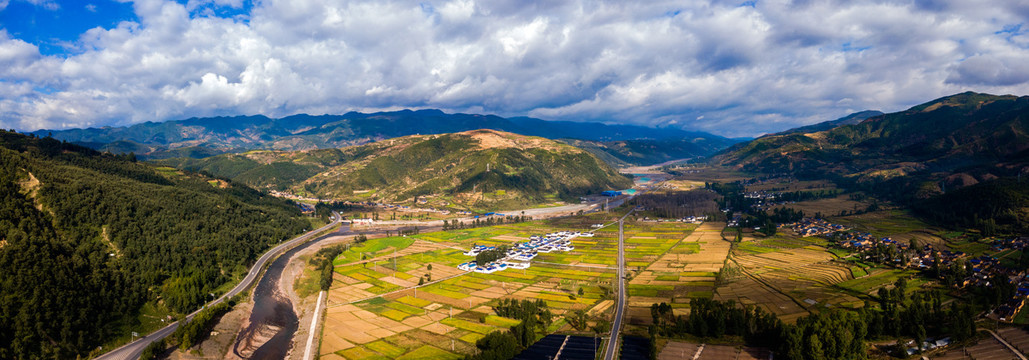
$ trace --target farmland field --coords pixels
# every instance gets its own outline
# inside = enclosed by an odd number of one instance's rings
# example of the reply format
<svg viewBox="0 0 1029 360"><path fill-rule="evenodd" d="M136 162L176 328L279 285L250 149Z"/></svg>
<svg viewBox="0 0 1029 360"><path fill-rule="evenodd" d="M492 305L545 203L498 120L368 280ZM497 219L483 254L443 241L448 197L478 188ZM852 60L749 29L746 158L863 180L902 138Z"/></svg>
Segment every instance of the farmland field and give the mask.
<svg viewBox="0 0 1029 360"><path fill-rule="evenodd" d="M863 202L850 200L848 195L840 195L833 198L822 199L799 202L791 204L776 206L779 207L784 207L802 211L809 216L813 216L819 212L825 216L835 216L842 211L848 211L863 210L867 208L868 204Z"/></svg>
<svg viewBox="0 0 1029 360"><path fill-rule="evenodd" d="M779 191L784 192L807 191L832 190L836 190L836 185L830 181L824 180L813 180L809 181L802 181L780 182L775 181L764 183L748 185L747 187L747 191Z"/></svg>
<svg viewBox="0 0 1029 360"><path fill-rule="evenodd" d="M689 299L695 297L711 297L717 272L721 269L730 248L730 243L720 237L722 226L715 223L704 223L688 234L681 233L682 238L634 276L628 284L629 324L649 324L650 320L649 306L654 303L667 302L678 308L688 307ZM627 247L632 241L632 237L626 241ZM630 262L629 269L634 269ZM627 255L627 261L631 258Z"/></svg>
<svg viewBox="0 0 1029 360"><path fill-rule="evenodd" d="M565 312L584 309L591 318L609 318L613 312L611 294L616 254L617 230L613 225L597 229L595 224L609 224L613 217L607 214L590 215L370 240L353 246L334 261L336 275L328 296L326 321L319 354L328 358L457 358L475 351L474 342L488 333L518 324L518 320L499 317L491 310L500 298L545 299L555 316L555 322L548 331L575 332L563 319ZM730 299L764 308L788 321L826 307L856 307L862 302L854 295L866 286L878 286L890 278L877 272L857 280L876 279L869 284L854 282L853 264L834 260L823 238L802 238L785 234L757 239L748 236L736 248L722 236L722 223L691 224L634 219L626 222L626 259L629 272L627 322L630 332L650 323L649 305L667 301L678 315L688 314L690 298ZM461 253L475 245L508 245L526 240L529 236L563 230L593 231L596 236L573 238L574 251L540 254L526 270L511 269L489 274L465 273L455 266L472 259ZM719 274L724 265L731 268L720 282Z"/></svg>
<svg viewBox="0 0 1029 360"><path fill-rule="evenodd" d="M828 307L840 307L851 308L860 306L862 301L845 290L834 286L854 278L853 265L835 260L835 256L823 247L826 243L824 239L815 237L803 238L782 234L771 237L757 239L745 237L731 256L732 267L738 270L717 288L715 298L721 300L734 300L743 304L759 306L772 313L776 314L786 322Z"/></svg>
<svg viewBox="0 0 1029 360"><path fill-rule="evenodd" d="M845 225L857 231L870 233L878 237L890 236L897 241L906 243L911 239L915 239L921 244L931 243L935 245L943 244L944 240L939 234L943 233L943 230L929 225L919 220L907 212L899 210L883 210L856 215L833 218L833 222Z"/></svg>
<svg viewBox="0 0 1029 360"><path fill-rule="evenodd" d="M606 266L606 259L614 257L617 232L599 231L596 237L574 239L575 251L547 254L549 264L537 263L525 270L511 269L491 274L465 273L455 266L472 258L461 253L474 245L504 245L526 240L531 235L563 230L581 230L604 219L583 217L576 220L551 220L369 240L364 243L352 246L335 260L335 277L328 296L326 317L319 354L328 359L377 358L412 359L420 358L455 359L474 352L474 343L489 332L514 326L520 321L496 316L491 307L499 298L544 299L557 317L551 331L569 327L560 318L565 311L581 309L599 317L610 312L610 300L605 300L615 273ZM671 246L671 238L660 241L641 242L638 258L643 259ZM639 231L650 231L651 227L641 227ZM416 286L423 280L427 285Z"/></svg>

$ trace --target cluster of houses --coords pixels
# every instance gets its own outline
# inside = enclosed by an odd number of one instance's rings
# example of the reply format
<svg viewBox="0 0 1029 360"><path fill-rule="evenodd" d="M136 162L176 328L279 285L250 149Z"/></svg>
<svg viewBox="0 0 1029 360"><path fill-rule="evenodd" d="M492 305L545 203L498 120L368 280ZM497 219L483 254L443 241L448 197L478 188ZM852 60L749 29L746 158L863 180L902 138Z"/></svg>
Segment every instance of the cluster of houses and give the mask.
<svg viewBox="0 0 1029 360"><path fill-rule="evenodd" d="M739 226L742 219L742 217L740 214L732 213L731 215L729 214L731 210L725 209L721 210L727 214L727 216L731 216L727 221L727 227L737 227Z"/></svg>
<svg viewBox="0 0 1029 360"><path fill-rule="evenodd" d="M269 194L276 197L285 198L293 200L311 201L318 202L325 202L329 200L327 200L318 198L306 197L278 191L274 190L269 190Z"/></svg>
<svg viewBox="0 0 1029 360"><path fill-rule="evenodd" d="M1003 266L998 258L987 255L971 258L965 252L934 248L932 244L925 244L921 248L911 249L909 245L886 237L876 237L867 233L850 232L845 226L830 223L820 219L807 218L797 223L782 225L793 229L800 236L823 236L834 240L842 247L860 251L872 250L881 245L892 246L898 250L894 258L889 260L897 267L924 270L930 269L938 259L940 267L948 267L963 258L968 274L967 278L957 282L957 286L978 286L989 287L995 285L990 283L999 274L1016 286L1016 295L993 311L993 316L1000 321L1012 321L1015 315L1021 310L1029 296L1029 275L1025 272ZM1011 249L1029 251L1029 236L996 240L991 247L993 251L998 252ZM923 348L932 349L937 343L930 342L923 344ZM946 342L950 339L941 339Z"/></svg>
<svg viewBox="0 0 1029 360"><path fill-rule="evenodd" d="M475 260L458 265L459 269L465 271L473 271L487 274L511 268L518 269L527 269L530 265L530 261L541 253L550 253L556 251L570 251L575 250L571 240L577 237L593 237L594 233L588 232L561 231L544 235L532 235L528 242L517 243L509 249L501 259L485 264L477 264ZM485 251L496 250L496 246L477 245L462 254L469 256L475 256Z"/></svg>
<svg viewBox="0 0 1029 360"><path fill-rule="evenodd" d="M781 192L775 192L765 191L754 191L745 193L743 198L757 200L751 204L751 207L760 210L766 210L776 206L796 203L793 201L776 201L776 198L780 196Z"/></svg>
<svg viewBox="0 0 1029 360"><path fill-rule="evenodd" d="M431 212L448 215L452 212L446 209L424 208L416 208L404 205L398 205L371 201L359 202L344 201L345 204L359 205L377 207L389 210L393 210L403 212Z"/></svg>
<svg viewBox="0 0 1029 360"><path fill-rule="evenodd" d="M459 264L458 268L463 271L474 271L480 273L489 274L498 271L505 270L508 268L519 268L524 269L529 267L528 263L513 265L509 262L505 261L497 262L491 262L484 265L479 265L474 261Z"/></svg>
<svg viewBox="0 0 1029 360"><path fill-rule="evenodd" d="M453 211L446 209L441 209L421 207L414 207L403 205L399 205L370 201L357 202L351 201L342 201L341 203L347 205L354 205L374 207L403 212L427 212L438 213L444 215L448 215L452 213L469 216L473 214L471 211ZM329 202L333 200L308 197L301 196L274 190L272 190L268 193L273 196L295 200L319 202ZM302 203L300 203L301 210L305 212L313 212L313 206ZM426 200L419 200L419 204L425 204ZM362 219L369 223L373 222L369 219Z"/></svg>
<svg viewBox="0 0 1029 360"><path fill-rule="evenodd" d="M927 340L922 343L922 350L926 351L935 349L943 347L950 345L951 341L951 337L945 337L939 339L931 340ZM906 352L909 356L913 355L919 351L918 347L914 345L916 343L912 340L905 343L908 347Z"/></svg>
<svg viewBox="0 0 1029 360"><path fill-rule="evenodd" d="M805 218L795 223L780 224L779 228L790 228L798 235L803 237L825 235L850 230L846 227L838 224L833 224L825 220L814 218ZM871 236L870 234L861 234L860 239L853 239L857 241L866 241L870 240Z"/></svg>
<svg viewBox="0 0 1029 360"><path fill-rule="evenodd" d="M689 216L679 219L680 222L696 224L702 224L703 222L708 220L708 216Z"/></svg>
<svg viewBox="0 0 1029 360"><path fill-rule="evenodd" d="M770 192L761 190L763 191L755 191L747 192L743 194L744 198L751 199L764 200L768 201L773 200L777 197L779 193L775 192Z"/></svg>
<svg viewBox="0 0 1029 360"><path fill-rule="evenodd" d="M994 311L994 315L1001 321L1012 321L1017 313L1021 310L1029 296L1029 273L1000 266L998 258L984 256L968 261L973 267L973 277L980 281L987 281L995 273L1001 272L1008 276L1016 287L1015 296L1000 306ZM1012 238L995 240L991 248L997 252L1012 249L1023 251L1029 251L1029 237L1018 237ZM975 271L976 267L988 270Z"/></svg>
<svg viewBox="0 0 1029 360"><path fill-rule="evenodd" d="M708 216L687 216L677 219L670 219L654 218L644 217L642 220L646 222L679 222L697 224L701 224L707 220ZM646 208L638 207L638 209L644 209ZM601 225L596 227L601 227L602 223Z"/></svg>

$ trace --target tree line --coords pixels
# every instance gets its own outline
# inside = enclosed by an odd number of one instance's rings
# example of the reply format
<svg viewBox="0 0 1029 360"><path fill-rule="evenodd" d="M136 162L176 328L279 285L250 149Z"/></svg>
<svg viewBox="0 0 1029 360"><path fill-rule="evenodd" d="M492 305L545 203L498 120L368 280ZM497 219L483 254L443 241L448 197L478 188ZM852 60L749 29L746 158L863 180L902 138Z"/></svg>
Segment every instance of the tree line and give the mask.
<svg viewBox="0 0 1029 360"><path fill-rule="evenodd" d="M309 261L310 264L315 266L319 274L319 286L322 291L326 291L330 289L333 280L334 268L333 262L339 255L343 253L345 245L341 244L339 245L324 247L318 250ZM365 242L367 238L362 234L355 238L355 243ZM363 238L359 242L357 238Z"/></svg>
<svg viewBox="0 0 1029 360"><path fill-rule="evenodd" d="M674 338L688 334L701 337L741 336L748 345L774 349L778 360L866 359L865 341L872 339L907 337L914 339L919 346L930 338L948 336L958 342L975 336L975 319L977 312L973 305L955 302L948 306L942 305L942 294L938 291L915 292L906 297L906 280L901 279L891 288L882 287L878 292L879 307L875 308L867 301L861 309L853 311L834 309L803 317L794 324L785 324L773 314L751 305L741 305L731 300L725 301L697 298L690 300L691 311L689 315L674 315L669 304L663 303L651 305L653 324L649 330L651 334Z"/></svg>
<svg viewBox="0 0 1029 360"><path fill-rule="evenodd" d="M466 356L465 360L505 360L510 359L529 346L537 341L539 332L544 331L553 322L553 315L545 301L541 299L532 300L500 299L498 304L492 308L498 316L521 320L521 322L506 331L493 331L475 343L480 352L476 354Z"/></svg>
<svg viewBox="0 0 1029 360"><path fill-rule="evenodd" d="M657 217L670 218L681 218L689 216L698 216L716 214L718 213L718 204L714 201L718 195L708 190L691 190L689 191L676 191L665 193L647 193L636 196L634 200L637 206L643 207L646 211L651 212Z"/></svg>

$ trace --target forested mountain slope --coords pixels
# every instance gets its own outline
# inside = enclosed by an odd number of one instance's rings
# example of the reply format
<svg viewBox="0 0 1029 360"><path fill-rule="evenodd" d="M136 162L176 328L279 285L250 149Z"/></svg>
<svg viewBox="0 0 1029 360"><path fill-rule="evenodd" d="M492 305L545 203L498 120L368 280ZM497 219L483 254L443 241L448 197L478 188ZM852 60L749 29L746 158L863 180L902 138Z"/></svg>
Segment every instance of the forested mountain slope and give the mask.
<svg viewBox="0 0 1029 360"><path fill-rule="evenodd" d="M139 312L144 303L183 314L200 306L218 286L236 279L269 246L298 233L308 226L293 205L240 185L175 171L157 171L150 165L136 162L130 156L114 156L49 138L37 138L0 130L0 333L0 358L72 358L89 353L115 336L124 335L139 321Z"/></svg>
<svg viewBox="0 0 1029 360"><path fill-rule="evenodd" d="M1029 97L1001 96L973 93L963 93L928 102L905 111L871 117L857 124L840 126L826 131L772 135L735 145L715 157L716 162L747 170L770 172L791 172L816 175L837 175L863 180L888 179L917 173L947 175L964 173L976 180L1011 174L1013 168L1029 160Z"/></svg>
<svg viewBox="0 0 1029 360"><path fill-rule="evenodd" d="M788 173L806 178L831 178L842 184L914 206L919 212L941 224L980 227L986 232L991 228L1017 233L1029 229L1029 209L1024 200L1029 194L1029 96L1000 96L968 92L942 98L899 112L874 116L856 124L839 126L826 131L806 132L788 132L766 136L733 146L714 157L714 162L740 169L768 173Z"/></svg>

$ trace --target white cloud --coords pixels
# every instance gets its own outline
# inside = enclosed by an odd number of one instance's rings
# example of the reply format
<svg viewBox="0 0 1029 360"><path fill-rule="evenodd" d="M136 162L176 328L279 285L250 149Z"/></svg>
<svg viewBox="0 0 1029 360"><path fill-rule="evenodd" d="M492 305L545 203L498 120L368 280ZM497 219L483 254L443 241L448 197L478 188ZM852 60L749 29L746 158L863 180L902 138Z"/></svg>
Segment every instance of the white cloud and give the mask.
<svg viewBox="0 0 1029 360"><path fill-rule="evenodd" d="M65 57L42 56L34 45L12 38L0 29L0 126L27 130L154 121L195 116L250 114L336 113L410 107L537 116L550 119L591 120L677 126L733 136L753 135L829 119L870 108L893 112L932 98L968 90L1024 94L1029 83L1029 34L1029 5L983 1L912 2L876 1L759 1L752 8L735 1L566 2L509 0L483 1L359 1L269 0L256 2L245 19L213 17L210 7L244 8L243 0L137 0L132 3L140 22L87 31L75 45L76 55Z"/></svg>

